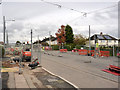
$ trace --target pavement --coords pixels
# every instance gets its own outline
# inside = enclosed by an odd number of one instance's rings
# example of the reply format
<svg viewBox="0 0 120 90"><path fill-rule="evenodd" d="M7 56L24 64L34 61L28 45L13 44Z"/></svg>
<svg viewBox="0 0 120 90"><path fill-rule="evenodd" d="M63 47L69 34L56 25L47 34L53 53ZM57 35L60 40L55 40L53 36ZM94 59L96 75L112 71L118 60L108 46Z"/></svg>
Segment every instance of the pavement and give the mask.
<svg viewBox="0 0 120 90"><path fill-rule="evenodd" d="M45 87L33 74L33 70L32 72L28 69L27 68L22 70L24 72L21 74L19 74L18 71L13 70L11 71L12 70L8 71L8 72L9 78L8 76L7 87L10 88L28 88L26 89L39 88L37 87L41 88L45 88ZM33 83L35 83L39 86L37 86ZM6 72L1 72L4 73Z"/></svg>
<svg viewBox="0 0 120 90"><path fill-rule="evenodd" d="M48 70L57 75L62 77L72 83L76 85L77 87L82 88L118 88L118 76L113 75L102 71L100 70L107 68L107 67L109 64L118 65L119 60L117 59L119 58L111 57L107 57L109 58L103 57L99 58L95 58L88 56L81 56L76 53L74 54L70 52L66 53L61 53L58 51L46 51L44 55L43 51L41 57L41 62L42 66L46 68ZM33 53L37 56L38 55L37 52L35 52Z"/></svg>
<svg viewBox="0 0 120 90"><path fill-rule="evenodd" d="M47 89L52 88L72 88L72 90L76 90L75 87L70 84L62 79L54 75L53 75L41 67L39 66L34 69L29 68L28 66L29 62L25 62L24 65L25 65L24 68L21 68L22 73L20 75L19 73L19 69L18 67L6 68L2 68L2 85L4 90L4 88L17 89L29 89L27 90L36 89L45 89L49 88Z"/></svg>

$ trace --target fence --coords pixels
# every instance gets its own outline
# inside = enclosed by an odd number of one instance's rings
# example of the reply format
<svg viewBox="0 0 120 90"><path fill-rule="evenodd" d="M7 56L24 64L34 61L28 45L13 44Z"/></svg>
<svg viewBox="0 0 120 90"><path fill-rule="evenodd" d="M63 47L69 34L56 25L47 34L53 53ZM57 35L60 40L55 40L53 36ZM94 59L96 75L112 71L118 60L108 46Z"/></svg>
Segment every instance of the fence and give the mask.
<svg viewBox="0 0 120 90"><path fill-rule="evenodd" d="M39 62L41 66L41 50L42 48L40 44L34 44L33 47L33 54L32 52L33 56L32 54L33 58L34 59L38 58L38 62Z"/></svg>
<svg viewBox="0 0 120 90"><path fill-rule="evenodd" d="M67 52L67 49L60 49L60 52Z"/></svg>
<svg viewBox="0 0 120 90"><path fill-rule="evenodd" d="M117 54L119 51L119 47L116 46L112 47L108 46L110 47L101 46L99 47L100 51L109 51L110 55L109 53L109 56L117 56ZM78 52L79 48L80 49L90 50L88 49L90 48L84 45L75 45L77 46L71 45L64 45L63 49L67 49L68 51L77 52ZM57 45L52 45L51 48L52 46L52 50L58 50L63 48L61 47L60 47ZM94 46L91 46L91 50L92 50L91 52L93 55L95 48ZM89 51L88 52L89 54Z"/></svg>

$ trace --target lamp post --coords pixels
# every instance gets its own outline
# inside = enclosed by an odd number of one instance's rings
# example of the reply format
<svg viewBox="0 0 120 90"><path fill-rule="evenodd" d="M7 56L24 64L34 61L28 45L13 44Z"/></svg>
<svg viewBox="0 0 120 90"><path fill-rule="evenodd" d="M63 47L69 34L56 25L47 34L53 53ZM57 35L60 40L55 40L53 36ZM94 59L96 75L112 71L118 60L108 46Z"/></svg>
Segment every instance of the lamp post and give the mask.
<svg viewBox="0 0 120 90"><path fill-rule="evenodd" d="M3 17L3 36L4 48L5 46L5 39L6 27L6 21L14 21L16 20L6 20L4 15Z"/></svg>

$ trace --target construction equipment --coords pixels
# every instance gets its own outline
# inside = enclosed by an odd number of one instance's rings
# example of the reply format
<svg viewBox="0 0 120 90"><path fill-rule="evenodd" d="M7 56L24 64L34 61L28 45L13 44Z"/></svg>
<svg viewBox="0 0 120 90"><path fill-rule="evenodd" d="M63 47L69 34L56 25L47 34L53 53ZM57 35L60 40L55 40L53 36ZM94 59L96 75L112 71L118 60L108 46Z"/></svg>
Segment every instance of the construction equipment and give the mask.
<svg viewBox="0 0 120 90"><path fill-rule="evenodd" d="M22 50L22 61L26 60L27 61L31 61L31 53L30 49L24 49L26 50Z"/></svg>
<svg viewBox="0 0 120 90"><path fill-rule="evenodd" d="M38 59L37 57L32 63L27 66L31 67L31 69L35 69L35 66L36 68L39 64Z"/></svg>
<svg viewBox="0 0 120 90"><path fill-rule="evenodd" d="M21 52L22 61L31 61L31 49L30 44L27 43L27 44L23 46L23 48Z"/></svg>

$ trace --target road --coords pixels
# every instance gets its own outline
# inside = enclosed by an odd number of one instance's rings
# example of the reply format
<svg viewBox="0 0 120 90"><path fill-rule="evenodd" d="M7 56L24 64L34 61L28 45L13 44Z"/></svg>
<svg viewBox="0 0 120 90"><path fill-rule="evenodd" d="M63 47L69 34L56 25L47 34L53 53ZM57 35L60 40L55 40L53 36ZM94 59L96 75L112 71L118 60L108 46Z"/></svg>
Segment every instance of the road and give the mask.
<svg viewBox="0 0 120 90"><path fill-rule="evenodd" d="M95 58L88 56L81 56L77 54L67 53L61 53L57 51L50 51L46 53L47 54L42 53L41 60L42 60L41 62L42 66L51 72L64 78L74 84L80 88L118 88L118 77L114 75L101 71L101 70L106 68L109 64L112 64L117 65L118 62L116 61L119 59L113 58ZM35 53L34 51L34 55L38 55ZM59 57L60 54L63 57ZM48 54L49 52L49 56Z"/></svg>

